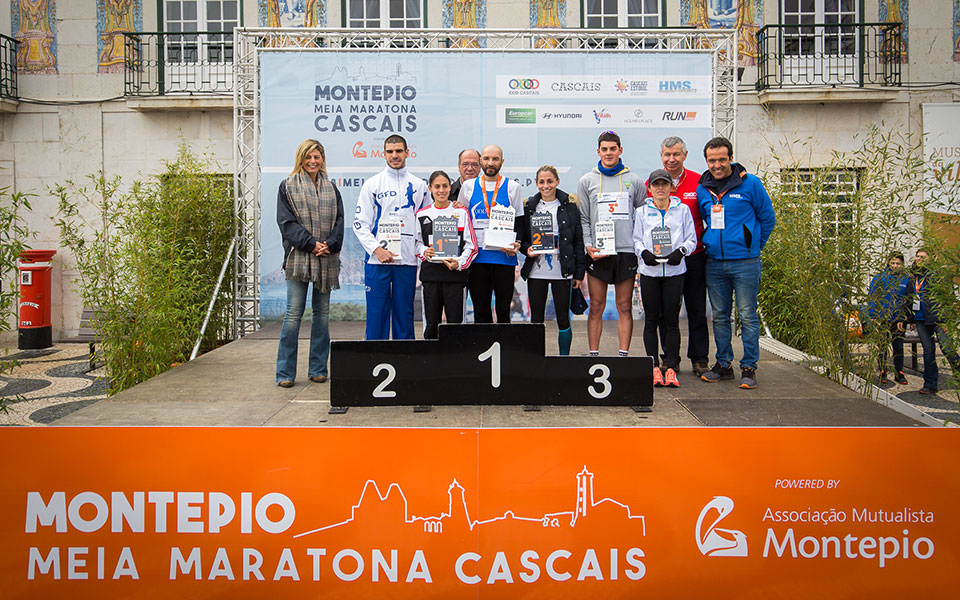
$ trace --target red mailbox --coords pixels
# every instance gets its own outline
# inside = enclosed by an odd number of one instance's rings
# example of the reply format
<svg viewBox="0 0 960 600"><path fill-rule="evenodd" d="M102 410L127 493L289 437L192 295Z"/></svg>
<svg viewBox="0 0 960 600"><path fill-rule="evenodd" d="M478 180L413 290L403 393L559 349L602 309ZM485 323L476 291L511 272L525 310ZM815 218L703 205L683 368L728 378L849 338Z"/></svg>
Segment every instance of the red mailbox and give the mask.
<svg viewBox="0 0 960 600"><path fill-rule="evenodd" d="M20 294L18 332L18 349L40 349L52 346L51 308L51 277L52 265L51 260L56 253L56 250L25 250L20 255Z"/></svg>

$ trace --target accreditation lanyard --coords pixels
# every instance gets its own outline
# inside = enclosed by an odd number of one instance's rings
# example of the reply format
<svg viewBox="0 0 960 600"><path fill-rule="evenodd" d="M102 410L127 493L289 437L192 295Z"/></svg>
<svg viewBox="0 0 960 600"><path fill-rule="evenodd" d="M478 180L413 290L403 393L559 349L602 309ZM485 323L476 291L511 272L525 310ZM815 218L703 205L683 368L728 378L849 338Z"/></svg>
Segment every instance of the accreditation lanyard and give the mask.
<svg viewBox="0 0 960 600"><path fill-rule="evenodd" d="M921 307L921 292L925 282L925 276L921 279L915 279L915 287L916 295L915 299L913 303L913 310L919 311Z"/></svg>
<svg viewBox="0 0 960 600"><path fill-rule="evenodd" d="M722 198L723 194L717 195L712 190L708 190L714 199L711 212L710 221L710 228L716 230L721 230L725 229L725 216L724 207L722 203Z"/></svg>
<svg viewBox="0 0 960 600"><path fill-rule="evenodd" d="M502 176L497 175L496 183L492 195L492 200L488 200L486 188L485 184L486 180L481 177L479 182L483 196L484 205L487 217L489 218L492 205L496 203L498 191L502 181Z"/></svg>

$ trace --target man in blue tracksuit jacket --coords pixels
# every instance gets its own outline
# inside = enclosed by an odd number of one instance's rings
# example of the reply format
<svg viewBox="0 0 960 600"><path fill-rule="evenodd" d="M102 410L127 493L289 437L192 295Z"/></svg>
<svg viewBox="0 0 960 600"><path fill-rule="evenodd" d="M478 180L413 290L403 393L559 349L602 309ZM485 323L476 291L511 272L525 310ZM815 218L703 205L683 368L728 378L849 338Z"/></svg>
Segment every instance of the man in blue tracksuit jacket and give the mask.
<svg viewBox="0 0 960 600"><path fill-rule="evenodd" d="M713 328L717 352L714 367L700 377L710 383L734 378L732 365L733 351L731 343L732 331L730 318L734 291L742 329L743 354L740 364L741 369L740 388L751 389L756 388L756 370L759 357L759 323L757 308L761 269L760 254L775 226L776 220L772 202L760 179L747 173L743 166L732 162L733 150L731 142L724 137L716 137L707 142L704 149L708 170L701 177L697 192L697 199L704 222L703 241L707 255L706 283L713 312Z"/></svg>
<svg viewBox="0 0 960 600"><path fill-rule="evenodd" d="M358 197L354 221L354 231L366 254L364 273L366 296L366 340L389 340L392 327L393 339L414 339L414 301L418 260L415 251L414 235L417 227L416 212L430 202L426 182L408 172L406 165L409 152L406 141L401 135L390 135L384 142L385 169L364 182ZM378 236L380 221L386 218L399 220L401 224L401 255L395 255L382 246Z"/></svg>

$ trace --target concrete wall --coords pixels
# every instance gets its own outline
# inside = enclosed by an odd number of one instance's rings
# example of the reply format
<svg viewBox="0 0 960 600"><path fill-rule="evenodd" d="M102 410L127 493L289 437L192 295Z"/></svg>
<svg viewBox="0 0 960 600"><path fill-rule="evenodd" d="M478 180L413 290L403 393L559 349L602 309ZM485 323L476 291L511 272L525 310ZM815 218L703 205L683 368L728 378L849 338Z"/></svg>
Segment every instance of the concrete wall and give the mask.
<svg viewBox="0 0 960 600"><path fill-rule="evenodd" d="M19 76L20 101L12 112L0 112L0 185L36 195L28 222L39 234L32 244L35 248L58 248L58 234L51 221L57 206L48 189L56 182L79 180L90 174L120 175L129 180L159 171L163 160L173 158L181 141L188 141L195 150L212 154L228 172L232 164L232 115L227 105L141 111L136 103L123 99L123 74L98 74L95 3L60 0L56 5L59 74ZM857 134L876 124L919 133L921 103L960 101L960 93L949 87L908 87L877 92L884 98L835 99L828 93L798 105L789 101L767 102L753 89L757 68L745 67L738 95L737 158L753 171L770 158L769 146L784 150L792 140L815 139L815 152L808 157L811 165L825 162L833 150L851 150ZM953 61L953 3L947 0L925 3L911 2L909 20L909 63L904 65L903 82L915 85L959 80L960 64ZM75 336L82 307L72 281L77 277L72 258L61 250L54 273L54 337ZM529 23L528 1L486 0L488 28L526 28ZM142 0L144 31L158 30L155 0ZM243 0L244 25L258 26L257 1ZM441 2L428 0L427 11L430 27L442 27ZM680 26L681 0L667 0L667 25ZM579 27L580 1L566 3L566 26ZM340 1L331 0L327 9L327 26L340 27ZM779 0L763 0L765 22L778 22ZM0 2L0 32L10 35L10 2ZM878 0L868 0L861 21L877 21Z"/></svg>

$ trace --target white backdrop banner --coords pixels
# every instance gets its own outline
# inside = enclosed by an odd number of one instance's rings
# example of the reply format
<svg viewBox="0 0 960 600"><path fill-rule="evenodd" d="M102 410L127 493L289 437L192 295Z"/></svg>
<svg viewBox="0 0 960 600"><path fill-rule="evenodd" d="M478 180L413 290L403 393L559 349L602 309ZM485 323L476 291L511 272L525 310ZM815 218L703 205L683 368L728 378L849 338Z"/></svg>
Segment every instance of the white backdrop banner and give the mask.
<svg viewBox="0 0 960 600"><path fill-rule="evenodd" d="M365 179L384 168L382 141L391 134L404 135L412 152L407 167L422 178L442 168L455 180L457 156L462 149L497 144L505 150L503 174L519 181L527 197L536 193L534 178L538 166L552 163L560 173L562 189L575 194L578 178L597 164L596 140L601 131L614 130L622 136L625 165L645 176L659 165L659 142L669 135L681 135L691 149L687 167L699 171L705 167L700 149L712 135L711 53L707 52L663 53L571 53L505 52L501 53L313 52L264 50L260 55L262 207L261 240L261 315L267 319L281 317L285 307L281 241L275 218L277 188L292 169L295 149L302 140L315 137L325 146L329 175L343 194L346 228L339 290L332 294L331 318L363 317L363 252L350 227L359 190ZM519 285L514 315L526 314L525 285Z"/></svg>

